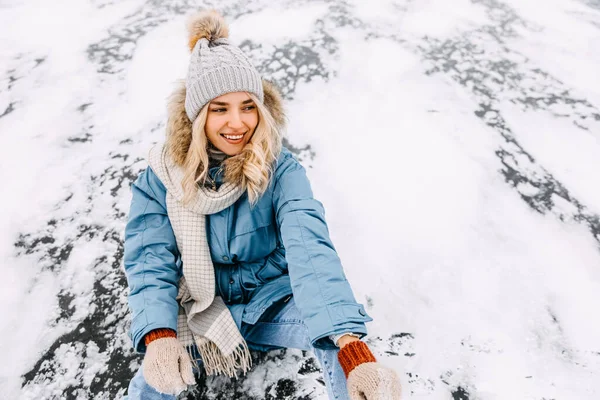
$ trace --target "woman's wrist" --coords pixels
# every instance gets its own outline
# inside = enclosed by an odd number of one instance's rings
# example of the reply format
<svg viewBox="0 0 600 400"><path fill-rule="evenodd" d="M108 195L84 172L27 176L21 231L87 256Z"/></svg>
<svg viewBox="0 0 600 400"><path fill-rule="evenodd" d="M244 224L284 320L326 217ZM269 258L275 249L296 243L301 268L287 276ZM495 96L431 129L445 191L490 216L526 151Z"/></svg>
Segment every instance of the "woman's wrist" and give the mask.
<svg viewBox="0 0 600 400"><path fill-rule="evenodd" d="M345 334L339 338L337 342L338 347L341 349L348 344L355 341L359 341L360 340L357 336L348 334Z"/></svg>

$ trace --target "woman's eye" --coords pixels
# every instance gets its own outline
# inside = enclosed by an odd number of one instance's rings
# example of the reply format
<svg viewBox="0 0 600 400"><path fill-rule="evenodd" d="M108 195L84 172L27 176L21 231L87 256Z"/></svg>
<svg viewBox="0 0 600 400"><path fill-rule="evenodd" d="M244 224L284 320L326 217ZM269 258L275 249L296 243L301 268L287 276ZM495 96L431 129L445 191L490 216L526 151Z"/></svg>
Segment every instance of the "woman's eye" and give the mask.
<svg viewBox="0 0 600 400"><path fill-rule="evenodd" d="M257 107L253 105L251 106L245 107L244 109L245 111L249 111L254 109Z"/></svg>
<svg viewBox="0 0 600 400"><path fill-rule="evenodd" d="M226 111L226 109L222 108L218 108L220 109L212 109L211 112L214 112L221 113Z"/></svg>

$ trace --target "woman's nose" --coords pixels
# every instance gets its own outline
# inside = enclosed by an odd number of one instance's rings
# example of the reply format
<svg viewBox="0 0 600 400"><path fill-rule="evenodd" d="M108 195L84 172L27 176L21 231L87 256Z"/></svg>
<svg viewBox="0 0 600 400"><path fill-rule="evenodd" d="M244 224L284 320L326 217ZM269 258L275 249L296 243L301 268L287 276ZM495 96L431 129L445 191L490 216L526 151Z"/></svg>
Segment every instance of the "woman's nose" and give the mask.
<svg viewBox="0 0 600 400"><path fill-rule="evenodd" d="M228 126L233 129L243 128L243 124L241 116L239 112L237 111L233 111L230 115L229 121L228 122Z"/></svg>

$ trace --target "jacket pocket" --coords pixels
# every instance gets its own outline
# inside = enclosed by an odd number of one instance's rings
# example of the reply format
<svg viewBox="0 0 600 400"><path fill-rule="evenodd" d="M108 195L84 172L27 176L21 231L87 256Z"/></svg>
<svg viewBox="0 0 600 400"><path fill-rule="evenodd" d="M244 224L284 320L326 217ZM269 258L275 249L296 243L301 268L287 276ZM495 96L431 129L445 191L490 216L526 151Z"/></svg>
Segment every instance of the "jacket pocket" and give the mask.
<svg viewBox="0 0 600 400"><path fill-rule="evenodd" d="M259 282L264 283L268 282L282 275L287 274L288 271L287 266L287 262L285 258L285 253L283 247L278 247L269 255L265 261L264 265L256 272L256 277Z"/></svg>
<svg viewBox="0 0 600 400"><path fill-rule="evenodd" d="M265 312L274 304L288 296L292 293L289 277L288 275L283 275L278 278L273 280L266 284L258 288L246 306L242 317L242 321L252 325L256 323Z"/></svg>

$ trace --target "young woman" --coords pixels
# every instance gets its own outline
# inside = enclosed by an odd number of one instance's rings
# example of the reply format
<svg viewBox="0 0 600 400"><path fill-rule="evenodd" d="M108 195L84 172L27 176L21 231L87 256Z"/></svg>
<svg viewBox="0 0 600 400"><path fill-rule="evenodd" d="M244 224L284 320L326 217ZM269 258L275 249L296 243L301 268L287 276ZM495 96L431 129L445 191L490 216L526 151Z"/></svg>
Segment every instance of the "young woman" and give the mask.
<svg viewBox="0 0 600 400"><path fill-rule="evenodd" d="M149 165L132 186L133 197L125 237L125 269L130 290L129 305L133 316L130 335L135 349L145 355L142 367L131 381L128 392L129 399L172 399L195 383L194 370L204 368L207 374L224 374L231 376L247 372L251 365L249 349L263 351L279 348L296 348L314 351L323 369L330 399L398 399L400 390L397 374L377 362L365 343L359 340L367 333L364 323L371 320L360 303L356 302L328 233L322 205L314 198L304 169L287 149L281 146L281 133L285 120L280 95L272 85L263 80L242 51L228 42L228 28L221 16L213 11L198 13L190 19L189 28L191 56L187 78L170 99L166 142L151 149L148 160Z"/></svg>

